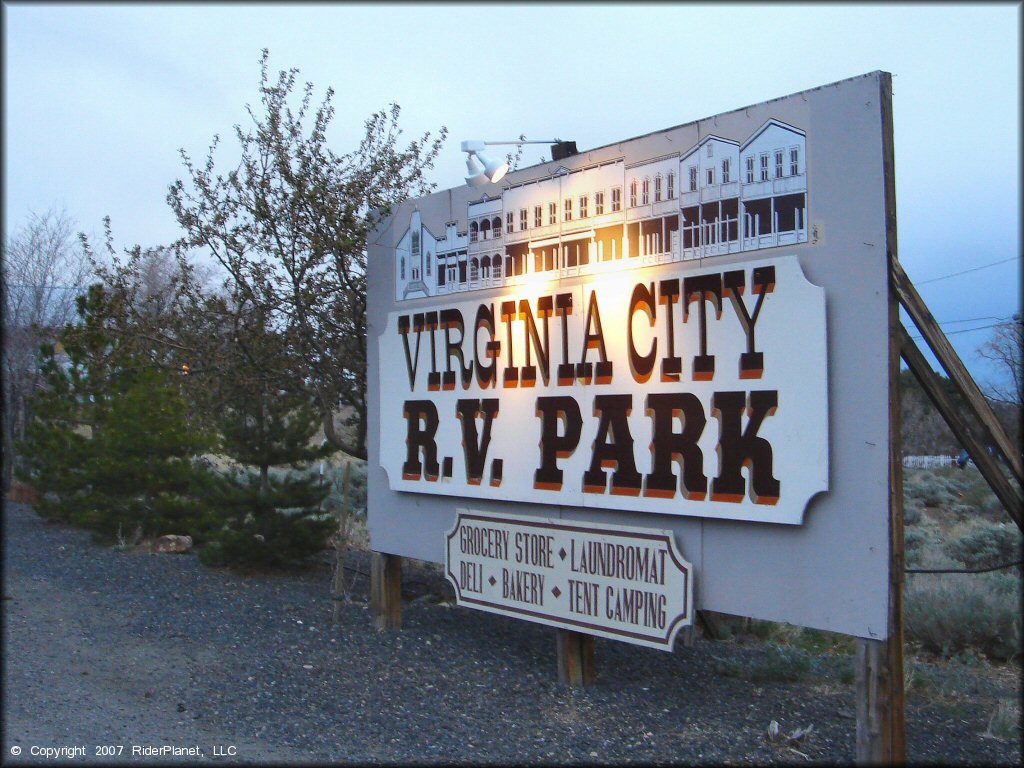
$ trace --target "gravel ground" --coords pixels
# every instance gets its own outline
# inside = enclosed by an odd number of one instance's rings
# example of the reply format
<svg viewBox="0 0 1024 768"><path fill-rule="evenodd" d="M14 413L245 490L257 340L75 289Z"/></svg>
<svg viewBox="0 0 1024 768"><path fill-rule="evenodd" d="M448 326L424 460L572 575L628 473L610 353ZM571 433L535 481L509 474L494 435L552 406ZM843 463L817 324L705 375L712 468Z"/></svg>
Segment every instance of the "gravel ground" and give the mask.
<svg viewBox="0 0 1024 768"><path fill-rule="evenodd" d="M557 683L554 634L550 628L446 605L435 598L444 583L435 569L406 568L402 631L374 632L368 609L366 579L358 576L340 624L331 624L330 573L326 567L301 576L241 577L201 566L195 557L114 551L91 542L88 533L42 522L28 507L8 503L4 508L4 625L3 760L12 764L50 761L31 748L85 747L85 755L70 762L184 762L207 761L261 763L666 763L689 764L850 763L854 755L854 690L824 664L812 683L756 683L715 673L722 659L743 659L759 651L752 645L699 641L672 654L597 639L598 684L587 690L570 689ZM960 705L911 697L908 708L908 754L913 763L1020 765L1021 745L984 737L994 693ZM772 719L787 733L813 725L813 731L796 744L770 744L763 735ZM132 748L197 747L203 757L132 756ZM102 746L122 748L121 757L96 756ZM366 571L365 554L355 554L351 566Z"/></svg>

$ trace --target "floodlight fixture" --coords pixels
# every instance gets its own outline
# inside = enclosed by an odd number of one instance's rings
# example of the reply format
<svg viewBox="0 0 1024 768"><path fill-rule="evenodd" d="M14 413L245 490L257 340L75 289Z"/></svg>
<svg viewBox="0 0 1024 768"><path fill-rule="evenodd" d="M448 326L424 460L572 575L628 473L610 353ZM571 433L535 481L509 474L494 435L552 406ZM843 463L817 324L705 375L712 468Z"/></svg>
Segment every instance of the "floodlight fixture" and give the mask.
<svg viewBox="0 0 1024 768"><path fill-rule="evenodd" d="M461 150L468 153L466 183L471 186L481 186L487 183L495 183L501 180L509 171L509 163L488 157L484 152L484 147L494 145L555 144L552 153L554 159L559 159L577 153L575 142L563 142L557 138L553 140L546 140L486 141L471 140L461 142Z"/></svg>

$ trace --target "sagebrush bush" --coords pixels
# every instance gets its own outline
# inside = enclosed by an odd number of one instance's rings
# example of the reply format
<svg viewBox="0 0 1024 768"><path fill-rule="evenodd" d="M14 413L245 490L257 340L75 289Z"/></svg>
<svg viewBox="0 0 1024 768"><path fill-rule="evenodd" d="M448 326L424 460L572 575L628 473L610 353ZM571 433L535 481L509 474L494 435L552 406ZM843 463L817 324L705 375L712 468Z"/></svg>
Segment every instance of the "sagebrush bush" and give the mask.
<svg viewBox="0 0 1024 768"><path fill-rule="evenodd" d="M925 531L917 528L907 528L904 532L904 542L905 558L908 565L915 565L921 562L921 556L926 547L929 537Z"/></svg>
<svg viewBox="0 0 1024 768"><path fill-rule="evenodd" d="M916 525L921 521L922 511L922 505L916 500L914 500L904 505L904 525Z"/></svg>
<svg viewBox="0 0 1024 768"><path fill-rule="evenodd" d="M1022 536L1018 529L1005 525L982 524L975 527L972 531L958 539L947 543L942 547L946 554L973 569L988 568L1007 563L1020 561L1022 554Z"/></svg>
<svg viewBox="0 0 1024 768"><path fill-rule="evenodd" d="M993 494L987 483L983 480L974 479L964 491L961 499L961 503L980 509Z"/></svg>
<svg viewBox="0 0 1024 768"><path fill-rule="evenodd" d="M948 505L956 502L957 494L950 489L950 482L946 479L927 470L907 471L904 478L904 492L906 503L929 507L939 507Z"/></svg>
<svg viewBox="0 0 1024 768"><path fill-rule="evenodd" d="M906 691L933 696L940 696L958 699L982 696L989 692L988 687L990 683L983 674L979 674L984 663L969 651L952 658L947 662L936 663L914 658L908 659L904 667L904 682Z"/></svg>
<svg viewBox="0 0 1024 768"><path fill-rule="evenodd" d="M754 682L792 682L802 679L810 672L812 665L812 657L805 651L796 647L789 647L770 641L764 644L764 652L748 659L741 660L734 658L717 660L716 671L725 676L746 678Z"/></svg>
<svg viewBox="0 0 1024 768"><path fill-rule="evenodd" d="M766 644L764 655L753 663L750 670L750 679L755 682L792 682L801 679L811 671L811 657L807 652L799 648L784 646L774 642L770 642Z"/></svg>
<svg viewBox="0 0 1024 768"><path fill-rule="evenodd" d="M906 587L904 598L904 622L906 639L919 644L924 650L946 657L972 649L977 649L991 659L1005 661L1017 656L1021 649L1020 581L1010 574L981 574L923 575L911 578Z"/></svg>

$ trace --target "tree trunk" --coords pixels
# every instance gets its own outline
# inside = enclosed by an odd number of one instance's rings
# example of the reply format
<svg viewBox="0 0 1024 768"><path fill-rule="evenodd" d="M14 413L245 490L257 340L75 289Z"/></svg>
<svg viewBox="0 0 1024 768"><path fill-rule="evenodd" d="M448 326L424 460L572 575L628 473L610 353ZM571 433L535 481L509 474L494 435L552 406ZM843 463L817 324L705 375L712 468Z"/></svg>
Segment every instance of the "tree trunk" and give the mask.
<svg viewBox="0 0 1024 768"><path fill-rule="evenodd" d="M268 498L270 494L269 471L269 465L263 463L260 467L260 475L259 498L264 499Z"/></svg>
<svg viewBox="0 0 1024 768"><path fill-rule="evenodd" d="M362 459L367 459L366 438L366 422L365 407L358 408L359 418L357 429L357 442L353 443L346 441L339 433L334 423L334 415L333 408L321 400L321 409L324 434L329 443L335 447L354 457Z"/></svg>

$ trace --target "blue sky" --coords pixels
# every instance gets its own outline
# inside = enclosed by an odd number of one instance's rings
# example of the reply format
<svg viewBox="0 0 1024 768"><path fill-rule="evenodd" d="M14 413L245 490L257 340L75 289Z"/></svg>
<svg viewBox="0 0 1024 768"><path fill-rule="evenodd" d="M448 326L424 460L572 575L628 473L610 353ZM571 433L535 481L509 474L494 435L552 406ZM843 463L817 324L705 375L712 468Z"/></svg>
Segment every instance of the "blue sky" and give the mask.
<svg viewBox="0 0 1024 768"><path fill-rule="evenodd" d="M328 86L335 88L336 119L329 137L337 151L353 148L368 114L397 101L408 138L446 124L451 133L431 179L444 188L461 184L465 166L459 143L462 139L557 138L574 140L584 150L879 69L893 72L899 250L903 265L946 330L965 361L983 379L991 375L973 353L990 331L974 330L1020 310L1020 4L852 5L393 4L174 4L160 5L4 3L4 224L8 233L34 212L63 206L86 233L100 233L102 216L110 214L118 244L154 245L171 241L180 233L165 200L168 185L183 174L178 149L202 159L215 132L226 141L220 157L229 162L233 125L246 119L244 105L258 102L260 50L270 48L272 69L295 67L322 92ZM523 165L537 161L542 148L526 148ZM958 277L937 278L991 264Z"/></svg>

